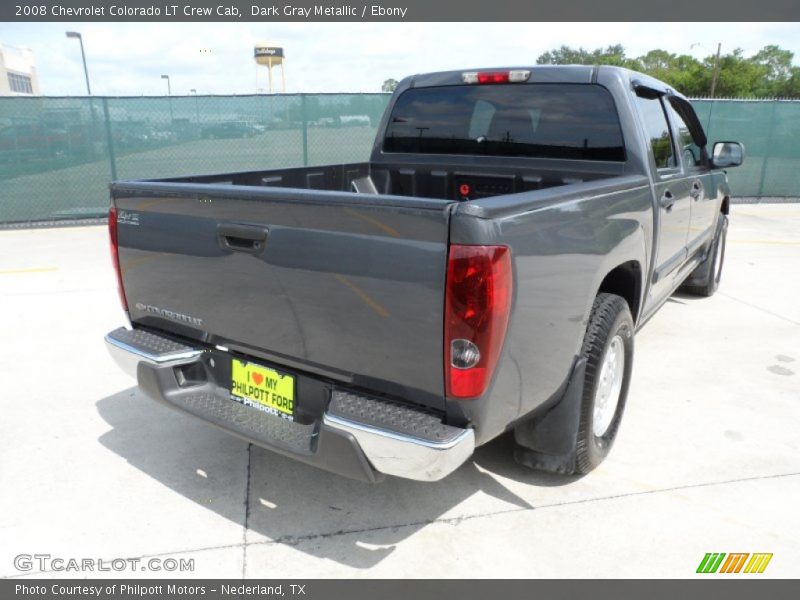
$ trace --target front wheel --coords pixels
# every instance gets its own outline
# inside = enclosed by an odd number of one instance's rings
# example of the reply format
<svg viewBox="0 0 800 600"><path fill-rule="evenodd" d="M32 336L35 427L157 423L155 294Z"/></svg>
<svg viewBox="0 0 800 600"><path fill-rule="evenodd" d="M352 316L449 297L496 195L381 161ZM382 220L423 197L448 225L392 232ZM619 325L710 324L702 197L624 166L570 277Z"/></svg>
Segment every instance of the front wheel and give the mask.
<svg viewBox="0 0 800 600"><path fill-rule="evenodd" d="M587 360L576 445L575 473L587 473L599 465L608 454L615 440L623 414L631 376L634 350L634 326L630 310L626 301L622 297L612 294L600 293L594 301L582 348L582 357Z"/></svg>

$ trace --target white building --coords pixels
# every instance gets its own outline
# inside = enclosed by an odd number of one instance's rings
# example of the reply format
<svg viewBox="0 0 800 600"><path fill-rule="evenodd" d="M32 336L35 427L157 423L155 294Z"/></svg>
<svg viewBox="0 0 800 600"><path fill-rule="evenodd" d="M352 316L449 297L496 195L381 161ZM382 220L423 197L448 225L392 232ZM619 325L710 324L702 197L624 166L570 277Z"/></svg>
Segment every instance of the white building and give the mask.
<svg viewBox="0 0 800 600"><path fill-rule="evenodd" d="M0 96L28 96L41 94L38 77L34 62L33 53L30 49L26 49L0 45Z"/></svg>

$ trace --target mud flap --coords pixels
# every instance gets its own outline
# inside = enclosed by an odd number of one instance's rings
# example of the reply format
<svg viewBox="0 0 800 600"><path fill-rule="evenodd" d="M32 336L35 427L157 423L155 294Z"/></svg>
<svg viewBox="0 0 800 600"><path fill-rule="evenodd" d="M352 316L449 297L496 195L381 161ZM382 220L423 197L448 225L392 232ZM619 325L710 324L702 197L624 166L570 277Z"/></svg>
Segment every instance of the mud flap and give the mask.
<svg viewBox="0 0 800 600"><path fill-rule="evenodd" d="M714 254L714 250L718 241L718 232L713 239L704 259L691 273L680 286L681 291L704 285L702 284L708 280L714 264L713 258Z"/></svg>
<svg viewBox="0 0 800 600"><path fill-rule="evenodd" d="M685 291L689 291L693 288L702 287L708 281L714 266L714 257L723 227L723 215L721 215L716 226L714 235L706 251L703 260L690 274L681 285L679 289Z"/></svg>
<svg viewBox="0 0 800 600"><path fill-rule="evenodd" d="M514 454L515 461L530 468L562 474L571 474L575 471L576 446L585 377L586 359L581 357L576 362L571 376L561 400L546 412L516 426L514 432L515 440L517 445Z"/></svg>

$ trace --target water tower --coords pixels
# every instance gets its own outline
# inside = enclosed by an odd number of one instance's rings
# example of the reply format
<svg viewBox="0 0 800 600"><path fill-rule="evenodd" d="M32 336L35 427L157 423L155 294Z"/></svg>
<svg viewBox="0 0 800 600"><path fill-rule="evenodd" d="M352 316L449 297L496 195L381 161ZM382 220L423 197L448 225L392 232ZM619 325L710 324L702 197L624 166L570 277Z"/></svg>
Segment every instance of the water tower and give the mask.
<svg viewBox="0 0 800 600"><path fill-rule="evenodd" d="M284 52L283 48L272 43L268 42L257 42L254 47L254 58L257 64L262 66L266 66L268 70L269 84L269 93L273 93L273 80L272 73L273 67L281 66L281 92L285 92Z"/></svg>

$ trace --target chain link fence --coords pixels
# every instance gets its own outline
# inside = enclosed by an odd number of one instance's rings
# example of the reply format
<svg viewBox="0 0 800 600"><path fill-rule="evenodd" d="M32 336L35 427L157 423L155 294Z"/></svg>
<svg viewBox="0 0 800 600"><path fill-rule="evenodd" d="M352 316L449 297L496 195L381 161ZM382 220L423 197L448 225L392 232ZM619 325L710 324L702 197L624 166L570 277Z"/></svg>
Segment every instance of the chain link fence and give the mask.
<svg viewBox="0 0 800 600"><path fill-rule="evenodd" d="M367 160L379 121L390 96L386 94L321 94L317 95L147 97L138 98L70 97L0 98L0 223L80 219L106 216L108 204L108 183L114 179L167 177Z"/></svg>
<svg viewBox="0 0 800 600"><path fill-rule="evenodd" d="M114 179L167 177L367 160L380 118L389 98L388 94L306 94L292 95L153 97L130 98L80 97L0 97L0 223L23 223L105 217L108 204L108 183ZM763 197L800 197L800 101L751 101L699 100L694 102L711 140L741 140L748 150L745 165L730 172L731 183L738 196Z"/></svg>
<svg viewBox="0 0 800 600"><path fill-rule="evenodd" d="M706 131L710 143L717 141L740 141L745 145L746 157L743 165L729 171L730 186L737 197L769 199L800 198L800 100L783 100L695 99L692 103Z"/></svg>

